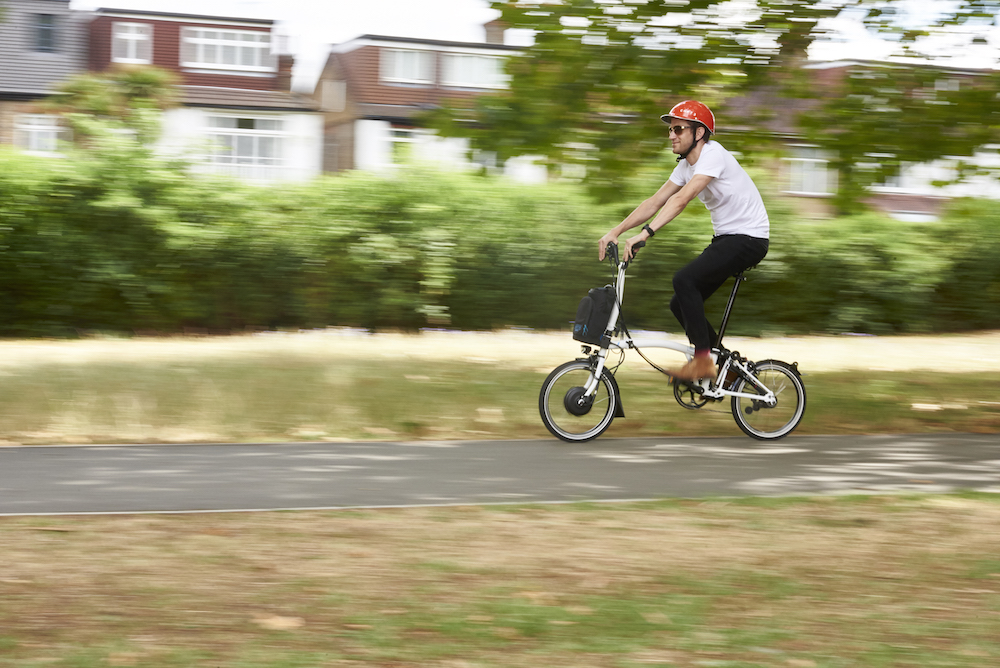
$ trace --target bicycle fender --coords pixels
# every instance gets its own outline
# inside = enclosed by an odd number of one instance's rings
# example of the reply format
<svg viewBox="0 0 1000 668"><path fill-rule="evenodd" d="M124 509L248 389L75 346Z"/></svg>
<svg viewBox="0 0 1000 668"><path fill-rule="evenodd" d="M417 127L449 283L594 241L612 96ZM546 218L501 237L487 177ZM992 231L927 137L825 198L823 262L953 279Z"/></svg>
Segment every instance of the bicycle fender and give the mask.
<svg viewBox="0 0 1000 668"><path fill-rule="evenodd" d="M776 363L786 366L792 370L795 374L801 378L803 376L799 370L797 362L789 363L785 362L781 360L773 359L764 359L766 360L761 360L754 363L756 365L764 364L769 362Z"/></svg>
<svg viewBox="0 0 1000 668"><path fill-rule="evenodd" d="M607 376L609 379L611 384L614 388L617 399L614 415L615 418L625 418L621 394L616 380L613 374L608 373Z"/></svg>

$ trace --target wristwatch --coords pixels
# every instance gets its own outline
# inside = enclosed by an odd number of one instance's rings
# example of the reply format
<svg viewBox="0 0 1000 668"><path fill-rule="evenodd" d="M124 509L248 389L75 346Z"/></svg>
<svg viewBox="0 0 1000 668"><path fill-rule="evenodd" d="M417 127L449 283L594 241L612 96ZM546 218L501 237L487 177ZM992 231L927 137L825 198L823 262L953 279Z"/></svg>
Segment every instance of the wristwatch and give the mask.
<svg viewBox="0 0 1000 668"><path fill-rule="evenodd" d="M655 233L651 227L647 224L645 224L642 229L647 232L650 238L651 238L656 235L655 234Z"/></svg>

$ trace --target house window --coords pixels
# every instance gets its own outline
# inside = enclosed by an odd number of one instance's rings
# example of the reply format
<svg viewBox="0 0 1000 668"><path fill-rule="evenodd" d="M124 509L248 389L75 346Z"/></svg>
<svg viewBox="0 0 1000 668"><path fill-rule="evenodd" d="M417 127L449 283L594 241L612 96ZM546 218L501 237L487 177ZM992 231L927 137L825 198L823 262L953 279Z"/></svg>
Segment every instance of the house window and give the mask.
<svg viewBox="0 0 1000 668"><path fill-rule="evenodd" d="M792 148L792 155L784 159L787 166L788 179L787 192L792 194L816 196L828 196L834 194L837 188L837 172L829 168L829 153L815 147L796 146Z"/></svg>
<svg viewBox="0 0 1000 668"><path fill-rule="evenodd" d="M275 118L220 116L214 116L209 119L208 135L211 142L211 151L207 157L210 163L222 167L221 171L248 178L271 178L275 176L272 169L281 167L284 163L283 154L284 143L283 120Z"/></svg>
<svg viewBox="0 0 1000 668"><path fill-rule="evenodd" d="M57 116L40 114L23 114L14 117L14 144L24 150L39 153L52 154L57 151L59 135L62 130Z"/></svg>
<svg viewBox="0 0 1000 668"><path fill-rule="evenodd" d="M257 31L222 30L184 27L182 31L182 51L181 64L185 67L236 70L252 72L272 72L276 70L276 60L271 51L270 33Z"/></svg>
<svg viewBox="0 0 1000 668"><path fill-rule="evenodd" d="M383 49L381 53L381 76L384 81L396 83L423 84L433 84L433 52L413 50L389 49Z"/></svg>
<svg viewBox="0 0 1000 668"><path fill-rule="evenodd" d="M35 14L35 51L42 52L56 52L56 16L49 14Z"/></svg>
<svg viewBox="0 0 1000 668"><path fill-rule="evenodd" d="M467 54L446 54L444 58L443 77L442 84L449 86L479 88L505 88L507 84L507 78L503 69L503 59L499 57Z"/></svg>
<svg viewBox="0 0 1000 668"><path fill-rule="evenodd" d="M417 140L417 131L411 128L392 127L390 132L391 152L391 159L393 164L403 164L412 161L414 153L414 145Z"/></svg>
<svg viewBox="0 0 1000 668"><path fill-rule="evenodd" d="M960 80L957 78L945 78L935 80L935 90L941 92L956 92L960 90Z"/></svg>
<svg viewBox="0 0 1000 668"><path fill-rule="evenodd" d="M152 62L152 28L151 24L115 22L112 29L112 61L118 63L141 64L148 64Z"/></svg>

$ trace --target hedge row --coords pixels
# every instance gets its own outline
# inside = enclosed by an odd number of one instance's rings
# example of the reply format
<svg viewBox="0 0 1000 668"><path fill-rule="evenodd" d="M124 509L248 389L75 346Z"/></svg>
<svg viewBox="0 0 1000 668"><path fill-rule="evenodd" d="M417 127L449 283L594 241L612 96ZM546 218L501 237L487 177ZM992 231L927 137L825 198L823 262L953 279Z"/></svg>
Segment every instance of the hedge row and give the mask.
<svg viewBox="0 0 1000 668"><path fill-rule="evenodd" d="M427 326L478 329L518 326L546 329L567 327L585 290L611 280L610 267L596 261L596 240L631 207L596 205L574 186L525 186L473 175L431 173L414 169L391 178L359 174L323 178L306 185L259 187L192 175L180 164L171 164L122 138L57 161L0 152L0 336L73 335L79 331L176 332L191 329L224 332L258 328L309 328L331 326L414 329ZM992 202L958 201L939 224L906 224L873 214L820 222L798 222L781 204L768 198L772 217L772 247L767 259L753 272L737 306L732 333L951 331L1000 327L1000 216ZM667 308L673 271L707 244L711 228L702 206L692 206L643 252L631 273L626 310L631 327L677 329ZM715 314L725 305L722 294L710 302Z"/></svg>

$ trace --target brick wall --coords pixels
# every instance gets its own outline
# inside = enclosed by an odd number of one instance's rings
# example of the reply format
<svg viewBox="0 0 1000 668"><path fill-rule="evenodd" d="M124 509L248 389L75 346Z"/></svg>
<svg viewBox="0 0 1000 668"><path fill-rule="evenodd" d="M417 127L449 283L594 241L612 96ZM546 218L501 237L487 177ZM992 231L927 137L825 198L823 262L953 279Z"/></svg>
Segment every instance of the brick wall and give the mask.
<svg viewBox="0 0 1000 668"><path fill-rule="evenodd" d="M352 86L351 95L355 102L397 105L437 105L446 99L461 99L478 97L489 90L472 90L441 86L436 84L424 86L404 85L382 82L380 75L380 56L381 46L368 45L340 55L342 66ZM436 81L440 80L442 54L435 52L434 72Z"/></svg>
<svg viewBox="0 0 1000 668"><path fill-rule="evenodd" d="M236 88L256 90L279 90L278 71L269 76L249 76L236 73L229 74L206 73L185 71L180 64L181 27L200 27L220 29L230 28L245 31L271 32L267 26L220 26L215 24L156 20L144 16L128 17L100 16L91 22L90 68L99 72L112 66L111 56L112 24L116 22L146 23L153 26L153 65L176 72L181 76L182 84L189 85Z"/></svg>

